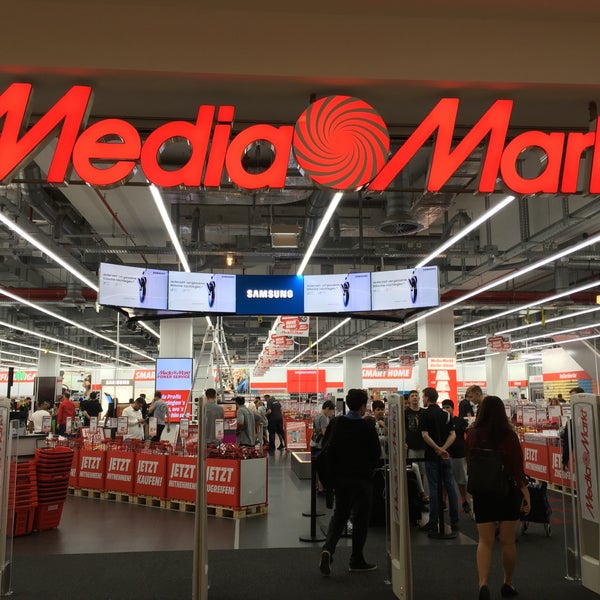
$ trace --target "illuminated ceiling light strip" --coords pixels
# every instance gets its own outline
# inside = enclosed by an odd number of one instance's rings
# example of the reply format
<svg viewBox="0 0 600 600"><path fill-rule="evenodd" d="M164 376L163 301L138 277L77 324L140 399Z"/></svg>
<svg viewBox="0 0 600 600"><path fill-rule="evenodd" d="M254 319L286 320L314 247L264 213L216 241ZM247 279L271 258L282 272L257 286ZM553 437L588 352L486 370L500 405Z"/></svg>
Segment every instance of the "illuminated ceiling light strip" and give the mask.
<svg viewBox="0 0 600 600"><path fill-rule="evenodd" d="M540 305L546 304L567 296L596 287L600 287L600 281L594 281L575 288L538 300L534 302L519 306L503 312L497 313L493 315L456 327L455 331L474 326L493 320L500 318L507 315Z"/></svg>
<svg viewBox="0 0 600 600"><path fill-rule="evenodd" d="M1 326L23 332L33 336L48 340L60 345L71 347L79 351L99 356L113 362L117 359L110 355L101 353L90 349L83 348L73 343L58 339L47 335L2 321L0 321L0 326ZM121 359L120 362L134 366L138 365Z"/></svg>
<svg viewBox="0 0 600 600"><path fill-rule="evenodd" d="M90 334L98 338L113 344L116 346L134 353L151 360L151 357L132 347L126 346L77 322L53 312L39 305L37 305L5 289L0 287L0 294L10 298L18 302L42 313L69 324Z"/></svg>
<svg viewBox="0 0 600 600"><path fill-rule="evenodd" d="M563 250L492 282L447 303L439 306L403 323L372 338L343 351L322 360L321 362L326 362L363 346L404 328L419 321L450 308L484 292L492 289L546 265L585 248L596 243L600 242L600 233L573 246Z"/></svg>
<svg viewBox="0 0 600 600"><path fill-rule="evenodd" d="M455 342L455 345L458 346L464 344L469 343L483 339L485 339L489 336L484 335L483 336L479 336L466 340L458 341L460 342Z"/></svg>
<svg viewBox="0 0 600 600"><path fill-rule="evenodd" d="M375 353L363 358L363 360L367 360L373 358L382 354L392 352L396 350L402 349L418 343L418 339L413 341L379 352ZM395 358L390 360L390 362L393 360L399 360L399 358Z"/></svg>
<svg viewBox="0 0 600 600"><path fill-rule="evenodd" d="M600 323L595 323L593 324L585 325L565 330L560 330L552 332L546 332L542 334L536 336L532 336L527 338L522 338L514 341L511 343L522 343L538 339L548 338L553 336L557 336L564 335L572 333L579 331L596 328L600 326Z"/></svg>
<svg viewBox="0 0 600 600"><path fill-rule="evenodd" d="M159 189L154 184L150 184L150 191L160 215L178 256L181 264L186 272L190 272L191 271L185 254L172 224Z"/></svg>
<svg viewBox="0 0 600 600"><path fill-rule="evenodd" d="M16 233L21 237L37 248L69 272L86 285L98 293L98 285L91 281L86 275L82 274L42 243L15 223L5 214L0 211L0 222Z"/></svg>
<svg viewBox="0 0 600 600"><path fill-rule="evenodd" d="M436 249L429 255L417 264L415 268L419 268L426 265L471 232L515 200L517 198L512 195L508 195L501 201L463 229L458 233L452 236L444 243Z"/></svg>
<svg viewBox="0 0 600 600"><path fill-rule="evenodd" d="M322 236L343 196L343 192L336 192L323 216L315 234L297 271L297 275L302 275L312 255Z"/></svg>
<svg viewBox="0 0 600 600"><path fill-rule="evenodd" d="M148 325L142 321L138 321L138 324L145 329L150 333L160 340L160 336L159 332L158 332Z"/></svg>
<svg viewBox="0 0 600 600"><path fill-rule="evenodd" d="M46 351L41 349L38 347L20 342L4 339L0 339L0 343L14 345L25 348L31 349L37 352L39 358L39 354ZM73 358L73 355L51 350L48 350L47 353L68 358ZM106 363L78 357L78 360L100 366L105 365Z"/></svg>
<svg viewBox="0 0 600 600"><path fill-rule="evenodd" d="M313 345L317 345L332 334L338 329L348 323L352 318L348 317L331 329L318 339L316 341ZM304 350L285 364L282 367L286 367L297 360L307 352L311 349L307 348Z"/></svg>
<svg viewBox="0 0 600 600"><path fill-rule="evenodd" d="M461 351L456 353L457 356L466 354L474 352L478 352L483 351L487 349L487 346L482 346L484 347L479 347L472 349Z"/></svg>
<svg viewBox="0 0 600 600"><path fill-rule="evenodd" d="M545 322L546 325L550 323L559 321L583 315L592 313L600 310L600 307L596 307L584 310L571 313L566 313L557 317L547 318ZM540 326L542 322L539 321L528 324L524 324L520 326L505 330L500 331L495 334L497 335L509 333L515 331L521 331L521 330L533 327Z"/></svg>

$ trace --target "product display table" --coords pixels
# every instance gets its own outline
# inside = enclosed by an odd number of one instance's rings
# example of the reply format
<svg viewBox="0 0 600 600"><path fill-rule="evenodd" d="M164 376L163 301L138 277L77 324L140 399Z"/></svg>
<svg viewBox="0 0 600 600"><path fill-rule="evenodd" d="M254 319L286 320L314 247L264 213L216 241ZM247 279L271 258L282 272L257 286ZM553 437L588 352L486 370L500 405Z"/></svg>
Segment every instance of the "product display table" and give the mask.
<svg viewBox="0 0 600 600"><path fill-rule="evenodd" d="M300 479L311 479L311 452L292 452L291 455L292 459L291 462L292 470L296 476Z"/></svg>

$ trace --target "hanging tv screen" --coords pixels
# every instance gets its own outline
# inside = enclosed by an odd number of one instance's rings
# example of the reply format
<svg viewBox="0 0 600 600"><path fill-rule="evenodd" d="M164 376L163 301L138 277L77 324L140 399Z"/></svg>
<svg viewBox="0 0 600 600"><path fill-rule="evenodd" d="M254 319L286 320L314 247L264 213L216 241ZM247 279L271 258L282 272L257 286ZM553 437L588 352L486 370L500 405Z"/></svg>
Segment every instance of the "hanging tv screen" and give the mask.
<svg viewBox="0 0 600 600"><path fill-rule="evenodd" d="M333 313L371 310L371 273L357 273L304 276L304 310L306 314L323 313Z"/></svg>
<svg viewBox="0 0 600 600"><path fill-rule="evenodd" d="M230 274L171 272L169 274L168 297L168 310L201 312L236 313L236 275Z"/></svg>
<svg viewBox="0 0 600 600"><path fill-rule="evenodd" d="M99 287L98 302L103 305L124 307L167 310L168 277L168 271L141 267L134 267L105 263L101 263L99 273Z"/></svg>
<svg viewBox="0 0 600 600"><path fill-rule="evenodd" d="M438 270L437 266L431 266L411 269L375 272L371 273L371 289L372 311L393 310L417 308L434 307L439 305L439 295Z"/></svg>

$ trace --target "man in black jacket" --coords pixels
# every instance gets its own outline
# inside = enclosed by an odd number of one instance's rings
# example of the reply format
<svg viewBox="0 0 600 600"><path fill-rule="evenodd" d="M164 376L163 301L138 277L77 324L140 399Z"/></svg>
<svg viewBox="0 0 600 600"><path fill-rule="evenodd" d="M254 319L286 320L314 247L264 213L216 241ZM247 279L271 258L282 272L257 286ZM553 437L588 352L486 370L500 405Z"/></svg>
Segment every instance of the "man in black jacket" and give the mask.
<svg viewBox="0 0 600 600"><path fill-rule="evenodd" d="M346 399L348 413L331 421L325 433L324 444L328 444L334 473L335 509L330 521L324 546L322 550L319 568L322 575L330 575L332 558L339 540L351 514L352 516L352 552L348 569L352 572L373 571L377 565L367 563L363 555L363 550L367 536L372 493L372 479L380 457L380 445L373 421L364 419L367 407L368 396L365 390L349 389Z"/></svg>

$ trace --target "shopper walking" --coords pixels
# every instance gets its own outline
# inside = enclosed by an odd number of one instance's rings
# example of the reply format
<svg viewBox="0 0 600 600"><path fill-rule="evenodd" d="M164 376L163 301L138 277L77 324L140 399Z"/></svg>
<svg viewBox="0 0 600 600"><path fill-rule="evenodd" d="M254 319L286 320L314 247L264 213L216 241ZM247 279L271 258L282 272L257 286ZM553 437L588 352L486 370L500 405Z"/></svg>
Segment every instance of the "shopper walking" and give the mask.
<svg viewBox="0 0 600 600"><path fill-rule="evenodd" d="M217 394L215 388L209 388L205 390L206 402L204 406L204 442L206 445L211 444L219 444L220 440L217 439L216 432L216 421L219 420L224 421L224 411L223 407L217 404Z"/></svg>
<svg viewBox="0 0 600 600"><path fill-rule="evenodd" d="M337 544L351 515L353 520L352 539L352 550L349 566L351 572L371 571L377 568L375 564L368 563L365 559L363 552L367 537L370 510L372 499L372 479L380 457L380 443L372 420L363 419L367 409L368 393L360 389L349 389L346 399L348 410L347 414L333 419L328 426L324 440L328 447L327 452L335 473L334 480L335 508L329 524L325 542L321 553L319 569L323 575L330 575L332 558L335 552Z"/></svg>
<svg viewBox="0 0 600 600"><path fill-rule="evenodd" d="M58 407L57 416L57 433L60 435L70 434L71 430L67 432L67 418L71 417L71 427L73 426L76 410L75 404L70 398L70 393L67 391L63 391L62 395L62 399Z"/></svg>
<svg viewBox="0 0 600 600"><path fill-rule="evenodd" d="M148 408L148 415L156 417L157 421L157 434L150 439L154 442L160 441L161 436L164 429L167 428L167 432L170 432L170 425L171 421L169 408L166 402L162 398L162 394L160 391L156 391L152 401Z"/></svg>
<svg viewBox="0 0 600 600"><path fill-rule="evenodd" d="M471 466L471 459L474 449L494 450L501 455L505 472L509 475L509 495L502 497L473 493L473 506L479 537L477 552L477 566L479 581L479 600L490 600L488 580L494 542L498 523L504 573L504 581L500 590L502 597L516 596L517 592L513 585L513 579L516 563L516 548L515 544L516 528L521 512L528 514L530 507L530 498L523 466L523 455L518 437L506 414L504 404L498 396L487 396L480 405L475 422L467 432L466 445L467 466Z"/></svg>
<svg viewBox="0 0 600 600"><path fill-rule="evenodd" d="M245 406L245 398L242 396L236 396L235 401L237 406L236 419L236 441L239 446L254 446L256 437L255 419L251 410Z"/></svg>
<svg viewBox="0 0 600 600"><path fill-rule="evenodd" d="M426 409L421 422L421 433L426 444L425 457L426 474L429 486L430 510L430 517L429 522L420 528L430 533L438 533L440 508L443 500L439 493L440 487L446 490L451 527L452 531L458 531L458 503L455 483L452 471L452 466L448 450L455 439L454 425L448 414L437 405L438 395L437 389L431 387L427 387L422 390L423 401Z"/></svg>
<svg viewBox="0 0 600 600"><path fill-rule="evenodd" d="M285 439L285 435L281 403L276 398L269 396L264 396L267 400L267 408L266 413L268 421L269 445L269 451L275 451L275 440L277 436L279 439L279 444L278 449L282 450L286 448Z"/></svg>

